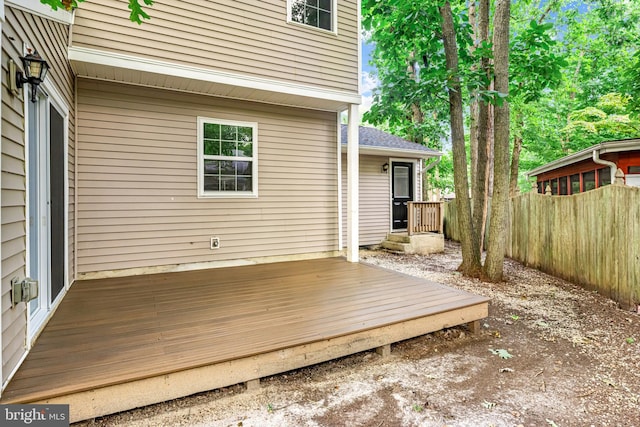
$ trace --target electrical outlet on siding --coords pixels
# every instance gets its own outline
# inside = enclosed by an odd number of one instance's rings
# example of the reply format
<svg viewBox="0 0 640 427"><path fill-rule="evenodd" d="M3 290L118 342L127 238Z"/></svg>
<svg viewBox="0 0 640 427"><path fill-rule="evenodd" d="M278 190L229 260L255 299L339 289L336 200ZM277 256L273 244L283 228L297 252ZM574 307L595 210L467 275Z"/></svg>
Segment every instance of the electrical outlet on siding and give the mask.
<svg viewBox="0 0 640 427"><path fill-rule="evenodd" d="M216 249L220 248L220 241L219 237L211 237L210 242L210 249Z"/></svg>

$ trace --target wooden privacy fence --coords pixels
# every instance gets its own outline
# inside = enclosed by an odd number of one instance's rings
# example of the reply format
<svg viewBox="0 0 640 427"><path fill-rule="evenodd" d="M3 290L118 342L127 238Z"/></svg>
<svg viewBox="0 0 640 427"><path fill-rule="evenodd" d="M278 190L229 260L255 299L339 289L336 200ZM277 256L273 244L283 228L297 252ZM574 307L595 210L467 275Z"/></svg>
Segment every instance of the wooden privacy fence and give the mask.
<svg viewBox="0 0 640 427"><path fill-rule="evenodd" d="M527 265L576 283L607 296L616 301L624 308L633 308L640 303L640 188L617 185L610 185L594 190L570 196L548 196L531 192L511 198L506 255ZM445 236L457 240L459 236L454 203L448 203L445 209Z"/></svg>
<svg viewBox="0 0 640 427"><path fill-rule="evenodd" d="M408 203L408 222L407 231L409 236L416 234L427 232L432 232L443 233L443 202L417 202L413 201Z"/></svg>

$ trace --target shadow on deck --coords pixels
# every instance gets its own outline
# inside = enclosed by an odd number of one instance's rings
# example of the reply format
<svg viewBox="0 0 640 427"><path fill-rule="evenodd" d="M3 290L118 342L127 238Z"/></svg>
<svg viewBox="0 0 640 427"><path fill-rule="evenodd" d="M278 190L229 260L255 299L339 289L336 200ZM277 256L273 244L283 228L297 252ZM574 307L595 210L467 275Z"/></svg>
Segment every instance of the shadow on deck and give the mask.
<svg viewBox="0 0 640 427"><path fill-rule="evenodd" d="M140 276L79 281L75 283L2 396L0 403L69 403L72 422L130 409L243 382L253 382L260 378L394 343L448 327L476 321L488 315L488 299L417 278L365 264L349 263L341 258L322 259Z"/></svg>

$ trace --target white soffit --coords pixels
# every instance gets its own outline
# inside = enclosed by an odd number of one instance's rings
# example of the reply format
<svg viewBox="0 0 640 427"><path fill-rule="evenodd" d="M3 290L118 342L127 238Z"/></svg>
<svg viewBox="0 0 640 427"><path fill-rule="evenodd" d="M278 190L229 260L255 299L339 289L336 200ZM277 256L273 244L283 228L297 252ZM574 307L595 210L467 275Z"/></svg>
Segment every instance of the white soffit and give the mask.
<svg viewBox="0 0 640 427"><path fill-rule="evenodd" d="M69 56L72 66L78 76L140 85L157 87L223 97L314 109L333 111L340 111L350 104L361 104L361 96L353 93L265 79L251 76L230 74L218 71L151 59L81 47L69 47Z"/></svg>
<svg viewBox="0 0 640 427"><path fill-rule="evenodd" d="M5 5L14 8L22 10L63 24L70 25L73 23L73 13L60 8L54 10L49 6L41 3L40 0L5 0ZM2 12L4 15L4 8L2 8Z"/></svg>

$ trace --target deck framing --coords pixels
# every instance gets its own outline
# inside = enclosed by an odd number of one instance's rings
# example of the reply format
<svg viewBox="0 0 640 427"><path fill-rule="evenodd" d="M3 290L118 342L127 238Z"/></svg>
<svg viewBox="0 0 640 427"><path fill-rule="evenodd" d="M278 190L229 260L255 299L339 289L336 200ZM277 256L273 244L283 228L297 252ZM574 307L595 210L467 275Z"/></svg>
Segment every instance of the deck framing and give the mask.
<svg viewBox="0 0 640 427"><path fill-rule="evenodd" d="M376 267L331 258L325 259L145 276L96 280L76 283L1 398L0 403L23 403L30 402L70 404L72 422L95 417L235 384L254 381L260 378L376 348L452 326L474 322L488 315L488 299L420 279ZM186 295L192 299L190 304L181 299Z"/></svg>

